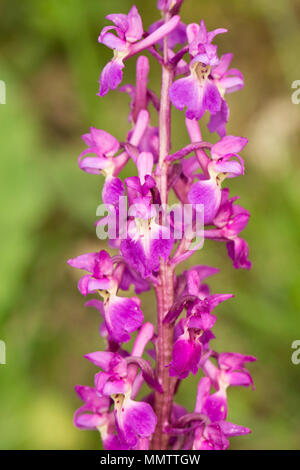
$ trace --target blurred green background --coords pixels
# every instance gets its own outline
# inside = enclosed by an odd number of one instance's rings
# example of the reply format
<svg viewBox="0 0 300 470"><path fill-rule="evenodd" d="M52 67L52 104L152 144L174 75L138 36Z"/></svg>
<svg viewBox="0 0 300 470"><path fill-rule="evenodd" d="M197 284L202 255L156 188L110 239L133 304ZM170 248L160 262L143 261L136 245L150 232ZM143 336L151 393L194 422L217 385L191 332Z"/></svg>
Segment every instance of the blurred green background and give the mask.
<svg viewBox="0 0 300 470"><path fill-rule="evenodd" d="M7 344L7 365L0 365L0 448L5 449L91 449L100 447L97 432L79 431L72 426L72 414L80 404L73 391L75 383L92 384L95 370L82 356L103 346L98 334L99 317L93 310L84 308L84 300L76 290L77 273L65 264L69 257L105 247L96 237L94 225L96 207L99 202L102 178L81 172L77 166L77 155L85 148L80 136L92 125L106 130L122 140L129 128L127 117L128 97L115 91L102 99L96 96L99 74L111 53L96 42L99 32L106 23L104 16L111 12L128 12L132 0L1 0L0 35L0 79L6 82L7 104L0 105L1 185L0 338ZM183 21L194 22L204 18L209 29L226 26L230 33L217 38L220 52L234 52L234 65L245 74L246 86L242 91L228 96L232 116L227 132L248 137L251 141L244 153L247 166L246 176L230 182L232 193L240 195L242 204L253 213L244 235L250 245L253 268L250 272L234 271L223 244L208 242L194 258L194 263L207 263L221 268L221 273L211 280L212 292L233 292L237 297L219 307L214 346L219 350L236 351L257 356L259 361L251 367L257 390L233 389L229 391L229 420L253 428L250 436L233 439L231 448L264 449L300 449L300 367L291 363L291 343L300 337L300 219L299 214L300 186L299 149L300 107L291 103L291 83L299 78L300 4L295 0L252 0L248 2L216 0L186 0L182 13ZM178 401L192 411L197 378L190 378L179 390ZM173 149L185 145L188 141L181 114L174 111ZM157 19L156 0L137 1L146 28ZM148 295L143 298L143 309L147 319L154 316L152 297ZM151 74L151 87L159 91L159 69L154 63ZM134 79L135 58L126 67L124 83Z"/></svg>

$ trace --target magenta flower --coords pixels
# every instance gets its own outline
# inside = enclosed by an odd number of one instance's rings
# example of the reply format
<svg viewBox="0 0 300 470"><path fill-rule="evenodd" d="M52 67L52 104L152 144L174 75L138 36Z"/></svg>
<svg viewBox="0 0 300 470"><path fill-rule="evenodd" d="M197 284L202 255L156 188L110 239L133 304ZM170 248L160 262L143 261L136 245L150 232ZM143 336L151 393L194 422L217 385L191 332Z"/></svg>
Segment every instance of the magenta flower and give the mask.
<svg viewBox="0 0 300 470"><path fill-rule="evenodd" d="M218 212L222 198L221 183L225 178L231 178L236 177L244 173L244 163L238 153L246 144L248 140L241 137L226 136L210 148L212 158L207 167L209 178L205 179L201 179L192 186L188 194L188 199L191 204L204 205L204 224L210 224Z"/></svg>
<svg viewBox="0 0 300 470"><path fill-rule="evenodd" d="M108 253L104 251L97 253L89 253L69 260L68 263L73 267L91 272L84 276L79 280L78 287L79 291L85 296L92 293L98 292L104 298L103 309L103 313L106 327L110 337L118 343L130 341L130 333L137 330L141 325L143 321L143 315L140 309L140 299L133 297L129 299L122 297L116 295L118 288L118 281L114 275L113 267L113 263Z"/></svg>
<svg viewBox="0 0 300 470"><path fill-rule="evenodd" d="M130 206L129 213L133 218L129 221L128 228L128 237L121 242L120 250L126 262L136 270L143 278L147 278L159 269L160 259L167 259L173 247L173 241L166 227L158 224L155 219L157 215L153 203L151 191L155 186L155 182L151 175L153 164L153 158L152 154L146 153L141 153L137 160L137 166L139 177L130 177L125 180L127 188L128 199Z"/></svg>
<svg viewBox="0 0 300 470"><path fill-rule="evenodd" d="M170 322L174 322L181 313L184 307L186 310L186 318L182 318L175 328L174 344L169 372L170 376L177 376L182 379L188 376L191 371L194 375L198 372L202 355L207 348L209 342L214 336L211 331L215 323L217 318L211 313L217 305L233 297L233 294L222 294L210 295L206 285L202 283L205 278L216 273L217 269L206 266L198 266L189 270L184 273L186 280L186 286L182 294L182 298L177 300L177 306L166 316L166 321Z"/></svg>
<svg viewBox="0 0 300 470"><path fill-rule="evenodd" d="M239 233L245 228L248 223L251 214L241 206L234 204L237 198L236 197L229 199L229 192L228 187L222 190L221 202L219 209L213 220L216 229L210 229L205 231L205 237L220 241L225 241L227 245L228 254L233 261L233 264L236 269L240 268L249 269L251 268L251 263L248 259L249 251L248 244L243 239L239 237Z"/></svg>
<svg viewBox="0 0 300 470"><path fill-rule="evenodd" d="M82 137L88 148L80 154L78 162L81 169L89 173L98 174L102 172L107 176L111 176L114 174L115 166L115 162L112 157L117 153L120 148L120 145L116 138L102 130L91 127L90 129L90 133L83 135ZM89 154L95 154L97 157L85 157Z"/></svg>
<svg viewBox="0 0 300 470"><path fill-rule="evenodd" d="M109 418L108 415L109 415L110 401L108 397L102 397L98 396L95 389L87 386L76 385L75 389L79 397L85 404L80 408L76 412L74 416L74 422L76 426L82 429L96 429L108 425Z"/></svg>
<svg viewBox="0 0 300 470"><path fill-rule="evenodd" d="M226 135L226 127L229 117L229 109L224 97L226 93L231 93L244 87L244 81L242 73L236 69L229 69L230 64L234 54L223 54L219 62L216 66L212 67L211 74L213 81L217 87L222 97L222 102L220 110L216 113L211 115L208 125L209 132L217 132L221 138Z"/></svg>
<svg viewBox="0 0 300 470"><path fill-rule="evenodd" d="M197 402L195 411L202 413L208 418L200 422L195 431L194 437L193 448L195 450L226 450L229 446L228 437L238 436L250 433L250 429L226 421L227 407L225 400L216 393L212 395L208 394L210 393L211 384L209 379L205 377L200 380L198 388Z"/></svg>
<svg viewBox="0 0 300 470"><path fill-rule="evenodd" d="M118 87L122 80L123 76L124 60L130 56L134 55L151 46L163 38L177 27L180 18L175 16L168 22L163 25L143 40L141 40L143 33L143 27L141 18L136 7L133 6L127 15L121 14L112 14L105 17L116 25L104 27L99 36L98 41L114 51L114 58L103 68L100 78L100 87L99 96L103 96L107 94L109 89L114 90ZM112 30L116 32L116 36L111 32Z"/></svg>
<svg viewBox="0 0 300 470"><path fill-rule="evenodd" d="M218 88L210 77L211 68L217 65L219 61L217 54L217 46L210 44L217 34L224 33L228 30L222 29L217 29L208 33L205 24L202 20L200 25L194 24L187 25L187 35L189 46L189 51L192 59L190 65L190 76L178 80L170 87L170 98L174 106L181 110L187 107L186 117L190 119L200 119L207 109L211 114L215 114L221 110L222 100Z"/></svg>
<svg viewBox="0 0 300 470"><path fill-rule="evenodd" d="M137 402L131 399L132 389L133 384L131 382L128 370L130 364L137 362L138 365L144 365L142 360L126 358L121 357L120 355L109 352L98 352L89 354L85 357L104 371L96 374L95 381L97 391L100 396L111 397L114 402L114 406L117 430L122 441L132 448L138 444L139 438L148 438L153 434L156 424L156 417L150 405L144 402Z"/></svg>

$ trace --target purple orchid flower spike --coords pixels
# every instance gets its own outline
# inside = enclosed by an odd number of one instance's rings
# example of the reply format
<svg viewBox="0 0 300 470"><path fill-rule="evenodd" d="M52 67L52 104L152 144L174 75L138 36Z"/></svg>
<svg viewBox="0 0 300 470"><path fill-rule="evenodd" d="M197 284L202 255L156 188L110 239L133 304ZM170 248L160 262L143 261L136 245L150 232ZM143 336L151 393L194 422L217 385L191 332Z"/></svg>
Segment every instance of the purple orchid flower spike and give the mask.
<svg viewBox="0 0 300 470"><path fill-rule="evenodd" d="M100 87L99 96L103 96L107 94L109 89L114 90L118 87L122 80L123 76L124 60L151 46L173 31L178 25L180 18L175 16L143 40L143 27L141 18L136 7L134 5L127 15L121 14L112 14L105 17L116 25L104 27L99 36L98 41L114 51L114 58L103 68L100 78ZM115 36L111 31L113 30L118 34Z"/></svg>
<svg viewBox="0 0 300 470"><path fill-rule="evenodd" d="M97 210L96 232L99 239L109 238L108 245L113 255L102 249L81 255L69 260L69 265L87 272L79 279L78 288L82 295L99 294L101 298L90 298L85 305L96 309L102 320L99 333L106 345L103 351L97 351L84 356L98 368L94 387L77 386L76 391L83 404L75 414L74 423L79 429L93 429L99 431L105 450L223 450L229 448L229 437L249 434L249 429L227 421L228 407L227 396L231 386L253 387L253 380L245 364L255 361L254 357L236 353L217 352L214 347L216 337L213 331L218 318L217 305L232 298L233 294L213 294L207 280L220 269L204 265L193 265L178 272L179 266L203 248L204 238L224 243L235 268L250 268L248 244L239 236L249 221L250 212L237 203L238 196L230 197L228 188L222 188L223 180L243 175L245 166L240 154L247 143L247 138L227 134L226 127L229 117L228 94L243 88L244 80L240 70L231 68L232 53L223 54L219 60L214 38L227 30L220 28L208 32L204 21L184 25L178 14L185 0L157 0L161 17L145 31L139 11L134 5L127 14L111 14L106 17L113 25L102 28L98 41L113 50L113 57L101 72L99 96L103 96L121 85L126 60L136 55L136 83L124 85L118 89L130 96L129 128L121 141L105 131L92 127L83 137L86 147L79 157L79 167L85 172L105 176L102 191L103 204ZM191 411L182 407L175 399L179 384L192 373L200 378L195 409ZM185 124L190 143L171 153L172 105L185 112ZM157 328L144 320L139 295L151 289L156 292ZM161 91L159 96L151 88L150 62L145 53L150 54L162 69ZM208 130L220 134L217 143L203 142L201 119L207 111L210 115ZM179 204L167 206L175 196ZM147 386L145 398L139 398Z"/></svg>

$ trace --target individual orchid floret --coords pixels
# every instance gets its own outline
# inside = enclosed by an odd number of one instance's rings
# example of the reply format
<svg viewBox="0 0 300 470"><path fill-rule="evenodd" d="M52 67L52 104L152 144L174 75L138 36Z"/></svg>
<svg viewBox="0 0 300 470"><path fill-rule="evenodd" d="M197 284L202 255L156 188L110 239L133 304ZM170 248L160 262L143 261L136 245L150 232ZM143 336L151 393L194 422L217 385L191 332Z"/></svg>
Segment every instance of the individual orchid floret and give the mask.
<svg viewBox="0 0 300 470"><path fill-rule="evenodd" d="M221 110L222 103L222 99L218 88L210 77L211 67L218 65L217 47L211 43L215 35L228 31L224 29L217 29L211 32L207 32L205 24L202 20L200 25L194 24L190 24L187 28L187 35L189 46L189 51L192 58L190 65L190 76L182 78L173 83L170 89L170 99L175 107L182 110L186 107L186 117L190 119L200 119L207 109L211 114L215 114Z"/></svg>
<svg viewBox="0 0 300 470"><path fill-rule="evenodd" d="M89 134L83 135L83 140L89 146L79 155L79 167L84 171L94 174L104 174L105 180L102 192L102 199L108 210L111 212L111 206L116 207L119 200L125 193L125 188L123 183L120 179L116 177L128 161L129 156L126 151L116 155L120 148L120 145L116 138L106 132L92 127ZM141 110L138 115L135 125L129 136L129 145L138 146L148 127L149 117L149 113L145 110ZM111 217L115 215L115 208ZM86 156L89 154L94 154L94 156Z"/></svg>
<svg viewBox="0 0 300 470"><path fill-rule="evenodd" d="M91 127L90 129L90 133L82 135L82 138L88 147L80 155L78 161L79 166L83 171L94 174L102 173L106 176L111 176L115 173L116 159L112 159L121 147L117 139L105 131ZM86 157L91 154L95 154L95 157Z"/></svg>
<svg viewBox="0 0 300 470"><path fill-rule="evenodd" d="M77 385L75 388L75 390L80 399L85 403L82 407L77 410L74 416L74 421L75 425L81 429L97 429L103 426L107 426L109 418L108 417L110 405L110 401L108 397L100 397L97 393L95 389L87 386Z"/></svg>
<svg viewBox="0 0 300 470"><path fill-rule="evenodd" d="M209 178L205 179L201 179L192 186L188 194L188 199L191 204L203 205L204 211L204 224L211 224L218 211L221 203L222 197L221 183L226 178L232 178L240 175L244 173L244 162L237 153L246 145L247 140L241 137L225 136L219 142L212 146L211 151L212 160L208 163L207 168Z"/></svg>
<svg viewBox="0 0 300 470"><path fill-rule="evenodd" d="M165 23L158 29L144 39L142 39L143 33L143 27L141 18L136 7L137 6L133 6L127 15L123 14L112 14L105 17L116 25L104 27L99 36L98 41L114 51L114 58L103 68L100 78L100 87L99 96L103 96L107 94L109 89L114 90L118 87L122 80L123 76L124 60L130 56L134 55L141 51L150 47L176 28L180 20L179 16L175 16ZM111 32L115 31L116 35Z"/></svg>
<svg viewBox="0 0 300 470"><path fill-rule="evenodd" d="M201 20L200 25L195 23L189 24L187 28L187 37L189 45L189 50L191 57L196 58L200 62L207 65L214 66L218 64L219 60L217 56L217 46L213 45L212 42L215 36L219 34L226 33L228 29L220 28L216 29L210 32L207 31L206 26L203 20Z"/></svg>
<svg viewBox="0 0 300 470"><path fill-rule="evenodd" d="M244 81L242 73L237 69L229 69L230 64L234 55L230 53L222 55L219 62L216 66L212 67L211 74L212 79L219 91L222 98L222 102L220 110L214 114L211 114L210 120L208 124L208 128L211 133L217 132L221 138L226 135L226 127L229 117L229 108L224 95L239 90L244 87Z"/></svg>
<svg viewBox="0 0 300 470"><path fill-rule="evenodd" d="M191 371L195 375L198 371L202 354L207 351L208 342L213 338L211 331L216 321L216 317L211 314L214 308L222 302L232 298L232 294L211 295L204 284L202 284L203 279L210 275L215 274L216 270L207 266L198 266L189 270L184 273L187 281L187 285L182 294L182 300L179 298L173 308L166 317L166 322L173 323L185 307L187 309L186 318L182 318L175 328L175 332L174 345L172 353L172 360L169 371L170 376L177 376L182 379L188 376Z"/></svg>
<svg viewBox="0 0 300 470"><path fill-rule="evenodd" d="M186 378L191 371L194 375L198 372L202 351L202 345L200 340L201 330L189 330L187 326L187 322L184 318L180 323L180 326L183 332L177 339L174 344L172 352L172 360L169 366L169 375L172 377L177 377L180 379Z"/></svg>
<svg viewBox="0 0 300 470"><path fill-rule="evenodd" d="M159 270L160 258L167 259L173 247L173 241L167 227L160 225L156 222L157 212L153 203L153 198L151 190L156 186L155 181L151 175L153 166L153 157L151 153L142 152L137 159L137 165L139 177L130 177L125 180L127 187L128 200L130 205L129 210L129 214L133 219L129 221L128 228L128 237L121 242L120 250L126 262L136 270L144 278L151 276L153 272Z"/></svg>
<svg viewBox="0 0 300 470"><path fill-rule="evenodd" d="M84 295L97 292L104 298L103 309L103 313L106 327L111 338L118 343L125 342L130 340L130 334L138 329L141 325L143 321L143 315L140 309L140 299L135 297L129 298L121 297L117 296L118 284L118 279L114 276L113 263L112 259L106 251L103 250L98 253L91 253L79 256L68 261L71 266L79 269L83 269L91 273L84 276L79 280L78 287L79 291Z"/></svg>
<svg viewBox="0 0 300 470"><path fill-rule="evenodd" d="M155 429L156 423L156 417L151 406L145 402L137 402L132 399L132 395L134 387L134 382L136 377L137 367L141 367L144 379L150 384L155 387L160 387L155 380L152 370L147 361L141 358L145 346L153 334L153 326L149 324L145 324L141 330L136 340L132 353L138 356L131 356L123 357L117 353L105 352L98 352L89 354L85 357L103 370L96 375L95 382L97 392L100 396L113 398L114 404L114 411L117 429L120 438L131 448L136 448L140 438L145 439L150 438Z"/></svg>
<svg viewBox="0 0 300 470"><path fill-rule="evenodd" d="M89 147L81 153L78 160L80 168L87 173L98 174L102 173L105 177L105 183L103 189L102 195L104 203L109 204L107 203L115 204L119 199L119 197L125 195L125 189L122 181L114 176L121 170L126 161L126 155L123 153L115 157L115 154L120 150L120 145L116 138L102 130L91 127L89 134L83 135L83 140ZM89 154L94 154L97 156L85 156Z"/></svg>
<svg viewBox="0 0 300 470"><path fill-rule="evenodd" d="M114 50L114 57L104 68L101 74L100 81L100 88L99 95L104 96L110 89L115 90L122 80L122 70L124 67L123 61L128 54L130 49L130 45L141 39L143 34L143 27L141 18L136 7L134 5L127 15L123 14L112 14L105 17L116 25L104 27L99 37L98 42L102 43L108 47ZM117 37L110 31L114 30L117 34Z"/></svg>
<svg viewBox="0 0 300 470"><path fill-rule="evenodd" d="M256 361L256 358L252 356L248 356L238 353L221 353L217 355L218 357L218 367L213 364L209 359L205 361L202 367L204 372L210 379L212 384L218 391L220 396L226 396L226 391L229 386L253 386L253 381L251 375L245 367L245 363Z"/></svg>
<svg viewBox="0 0 300 470"><path fill-rule="evenodd" d="M216 229L211 229L205 230L205 237L211 239L218 241L225 241L227 245L228 254L233 261L234 267L237 268L251 269L251 263L248 259L249 253L248 245L246 241L239 237L239 233L247 226L250 217L250 213L240 205L234 203L237 199L237 197L229 199L229 189L225 187L222 191L221 202L220 207L213 221Z"/></svg>
<svg viewBox="0 0 300 470"><path fill-rule="evenodd" d="M237 425L226 421L227 409L227 403L220 397L216 394L210 395L211 383L207 377L205 377L200 380L198 387L197 401L195 411L195 413L201 413L204 415L202 420L199 420L199 424L196 428L194 435L193 448L195 450L226 450L229 446L228 438L230 437L247 434L251 432L248 428Z"/></svg>
<svg viewBox="0 0 300 470"><path fill-rule="evenodd" d="M74 419L74 425L80 429L89 430L98 430L100 433L104 448L104 449L109 450L113 449L118 450L127 450L131 448L119 438L116 429L114 416L112 411L110 411L110 401L109 397L100 397L94 388L86 386L76 385L75 390L80 399L84 401L84 405L75 412Z"/></svg>

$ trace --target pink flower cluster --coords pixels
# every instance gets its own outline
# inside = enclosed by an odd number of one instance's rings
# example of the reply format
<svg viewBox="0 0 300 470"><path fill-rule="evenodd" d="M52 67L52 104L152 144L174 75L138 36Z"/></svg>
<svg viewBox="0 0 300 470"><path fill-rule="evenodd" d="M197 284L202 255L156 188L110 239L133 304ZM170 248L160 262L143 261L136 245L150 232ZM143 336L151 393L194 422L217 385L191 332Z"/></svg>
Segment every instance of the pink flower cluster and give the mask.
<svg viewBox="0 0 300 470"><path fill-rule="evenodd" d="M100 334L106 341L106 350L93 352L84 356L98 368L93 387L78 385L76 391L83 404L75 414L75 425L81 429L99 430L105 449L228 449L229 437L250 433L249 429L227 421L227 393L230 386L253 386L252 378L245 367L246 363L255 361L255 357L236 353L217 353L210 344L215 337L212 330L217 319L215 310L219 304L232 298L233 294L212 294L205 280L219 269L199 264L176 275L175 268L195 253L190 234L200 206L204 212L204 238L226 243L228 254L235 268L250 268L247 242L239 236L249 221L249 212L236 203L237 197L230 197L228 188L224 187L224 180L244 174L244 161L240 155L248 139L227 134L226 127L229 117L227 94L243 88L242 72L230 67L233 54L224 54L219 58L214 38L227 30L219 28L208 33L204 21L187 25L181 23L179 13L183 0L158 0L162 18L145 31L137 9L134 5L128 14L112 14L107 17L114 25L104 27L98 41L113 50L114 56L101 72L99 96L103 96L120 85L126 60L145 50L162 66L162 87L160 98L148 87L149 59L141 54L136 61L136 85L122 85L120 91L129 94L131 101L129 119L131 128L125 140L121 142L105 131L92 127L83 139L87 147L79 156L79 167L85 172L104 176L102 196L108 215L96 223L106 226L110 216L118 214L120 197L126 196L129 204L125 238L120 236L125 227L117 226L117 236L109 241L110 249L118 251L112 256L105 250L81 255L67 261L71 266L86 272L79 280L78 289L82 295L99 294L101 298L92 298L85 304L96 309L102 318ZM171 104L181 110L185 109L185 124L191 143L174 153L170 152ZM190 228L182 221L183 238L178 239L173 217L164 212L171 191L175 194L181 206L190 205L193 212ZM173 400L180 383L191 373L200 377L194 410L187 410ZM121 295L132 287L137 295L154 288L157 301L157 331L150 322L144 322L140 297ZM214 144L202 140L199 121L207 111L210 115L208 130L219 134L219 140ZM123 180L118 175L130 159L135 164L136 174ZM159 115L159 127L151 125L150 109ZM123 345L131 340L133 334L135 338L130 353ZM147 396L141 398L141 388L145 384L150 390ZM166 215L171 231L163 223Z"/></svg>

